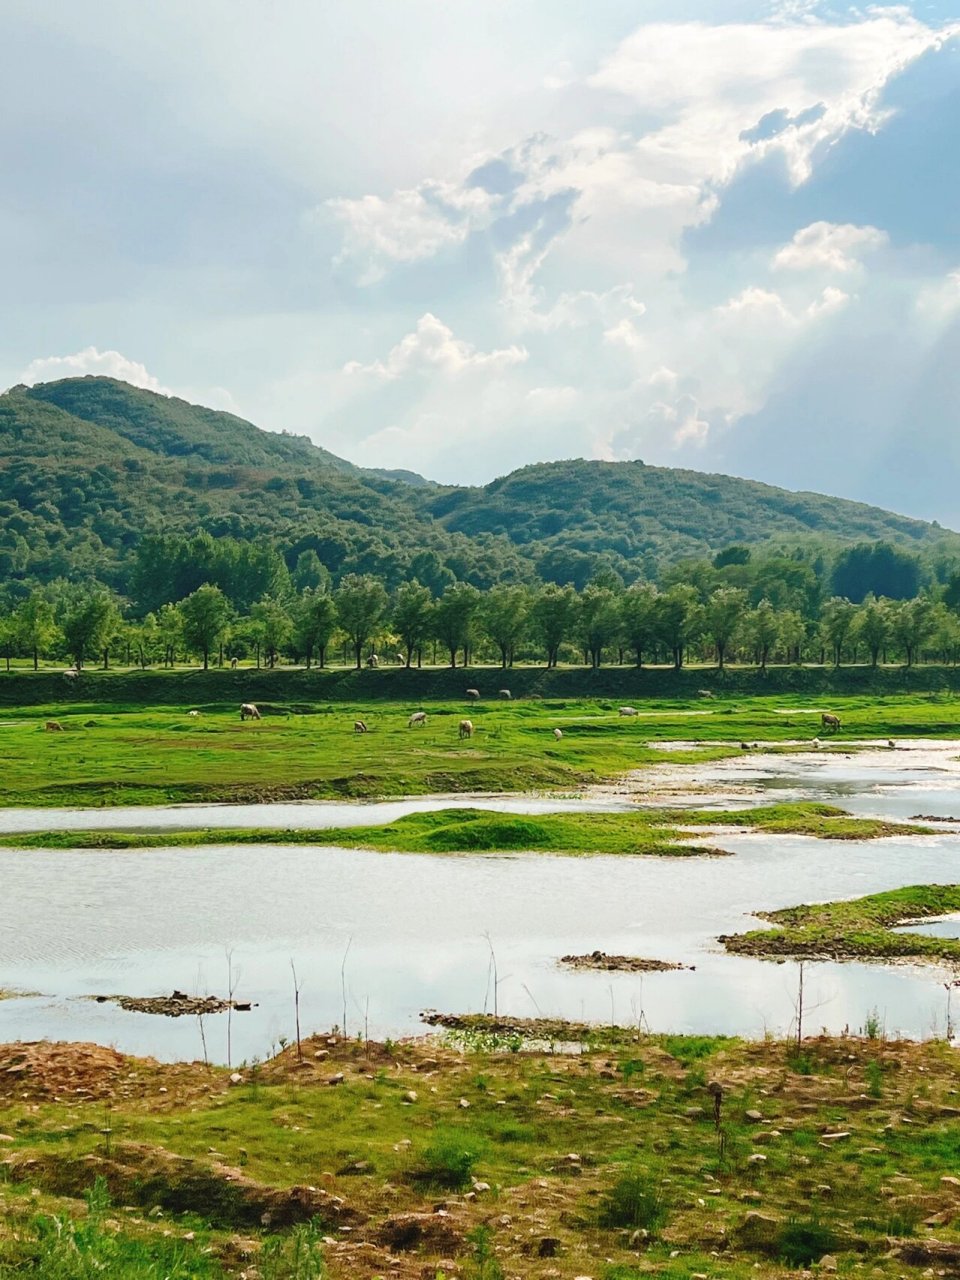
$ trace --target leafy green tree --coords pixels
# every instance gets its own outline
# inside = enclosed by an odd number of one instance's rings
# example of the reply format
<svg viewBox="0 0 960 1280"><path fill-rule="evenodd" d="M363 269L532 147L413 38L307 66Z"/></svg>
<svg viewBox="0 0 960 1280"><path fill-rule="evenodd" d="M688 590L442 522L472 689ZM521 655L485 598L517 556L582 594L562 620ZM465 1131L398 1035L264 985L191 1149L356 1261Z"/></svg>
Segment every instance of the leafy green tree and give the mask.
<svg viewBox="0 0 960 1280"><path fill-rule="evenodd" d="M171 668L175 665L178 651L183 644L184 637L182 612L174 603L168 603L161 606L156 614L159 639L163 649L165 664Z"/></svg>
<svg viewBox="0 0 960 1280"><path fill-rule="evenodd" d="M290 614L282 603L271 597L266 597L252 606L251 613L251 620L260 627L263 646L270 669L275 666L278 652L287 645L293 633L294 624Z"/></svg>
<svg viewBox="0 0 960 1280"><path fill-rule="evenodd" d="M851 636L855 615L855 608L848 599L833 596L824 606L821 615L821 629L826 642L833 651L835 667L839 667L843 648Z"/></svg>
<svg viewBox="0 0 960 1280"><path fill-rule="evenodd" d="M891 634L891 617L889 603L885 600L879 600L869 593L857 611L856 622L856 634L866 647L870 655L872 666L876 668L880 654L884 649Z"/></svg>
<svg viewBox="0 0 960 1280"><path fill-rule="evenodd" d="M686 648L703 628L703 610L698 601L698 594L695 588L682 584L677 584L658 596L656 606L657 632L664 645L672 652L675 669L679 670L683 664Z"/></svg>
<svg viewBox="0 0 960 1280"><path fill-rule="evenodd" d="M340 625L348 637L353 648L357 670L361 668L363 646L375 632L386 611L388 601L387 594L381 582L369 575L348 574L341 582L334 594L334 600Z"/></svg>
<svg viewBox="0 0 960 1280"><path fill-rule="evenodd" d="M435 634L449 652L451 667L456 667L457 650L464 649L464 666L469 665L469 660L473 629L480 606L480 593L471 584L459 583L447 588L435 605L433 611L433 625Z"/></svg>
<svg viewBox="0 0 960 1280"><path fill-rule="evenodd" d="M911 667L921 648L930 639L936 628L937 620L932 601L926 597L919 597L914 600L900 602L892 611L892 634L903 650L906 658L906 666Z"/></svg>
<svg viewBox="0 0 960 1280"><path fill-rule="evenodd" d="M392 611L392 623L405 650L406 668L410 669L413 653L420 651L431 630L433 605L430 589L414 579L400 585L395 594Z"/></svg>
<svg viewBox="0 0 960 1280"><path fill-rule="evenodd" d="M559 586L551 582L540 589L533 600L530 612L531 629L545 649L548 668L556 668L560 646L574 634L579 614L579 601L573 585Z"/></svg>
<svg viewBox="0 0 960 1280"><path fill-rule="evenodd" d="M209 655L221 642L225 636L230 619L230 605L224 593L219 587L205 583L179 603L179 609L182 620L183 638L187 648L202 655L203 669L207 671L209 664Z"/></svg>
<svg viewBox="0 0 960 1280"><path fill-rule="evenodd" d="M104 653L119 624L119 611L113 598L106 591L99 591L79 603L66 615L63 625L64 638L68 652L72 655L77 671L81 670L86 656L95 653Z"/></svg>
<svg viewBox="0 0 960 1280"><path fill-rule="evenodd" d="M779 634L779 621L777 613L769 600L763 600L752 610L748 611L743 620L744 633L754 652L756 660L761 670L765 670L770 651L777 641Z"/></svg>
<svg viewBox="0 0 960 1280"><path fill-rule="evenodd" d="M780 641L786 653L786 660L800 663L803 646L807 638L807 627L803 616L799 610L789 609L783 611L779 614L780 628Z"/></svg>
<svg viewBox="0 0 960 1280"><path fill-rule="evenodd" d="M480 613L482 628L499 648L502 668L513 666L516 646L526 631L529 619L530 599L527 589L518 585L493 586L483 597Z"/></svg>
<svg viewBox="0 0 960 1280"><path fill-rule="evenodd" d="M869 595L897 600L915 598L920 588L921 571L919 558L915 555L899 550L888 542L881 541L874 543L861 543L841 551L837 557L832 577L832 587L835 595L846 598L855 603L860 603Z"/></svg>
<svg viewBox="0 0 960 1280"><path fill-rule="evenodd" d="M621 617L618 597L611 588L588 585L580 595L580 612L578 627L581 643L590 660L592 666L595 670L601 666L603 650L615 642L621 629Z"/></svg>
<svg viewBox="0 0 960 1280"><path fill-rule="evenodd" d="M324 591L329 591L331 581L330 574L321 561L315 549L310 548L301 552L298 557L292 579L293 585L298 592L320 589Z"/></svg>
<svg viewBox="0 0 960 1280"><path fill-rule="evenodd" d="M60 633L56 622L53 604L39 591L35 591L17 608L14 618L14 627L18 646L25 652L32 656L34 671L38 669L40 655L46 655L58 638Z"/></svg>
<svg viewBox="0 0 960 1280"><path fill-rule="evenodd" d="M621 598L620 609L622 633L627 646L635 652L637 668L643 665L643 655L655 645L657 637L657 591L650 583L636 583L626 590Z"/></svg>
<svg viewBox="0 0 960 1280"><path fill-rule="evenodd" d="M747 605L747 595L743 589L734 587L720 587L711 594L705 607L704 618L704 630L711 640L716 651L718 668L723 670L726 653L743 621Z"/></svg>
<svg viewBox="0 0 960 1280"><path fill-rule="evenodd" d="M337 625L337 610L332 598L323 588L307 588L298 603L295 614L295 634L298 645L305 655L308 669L315 650L319 664L322 669L325 664L326 651Z"/></svg>

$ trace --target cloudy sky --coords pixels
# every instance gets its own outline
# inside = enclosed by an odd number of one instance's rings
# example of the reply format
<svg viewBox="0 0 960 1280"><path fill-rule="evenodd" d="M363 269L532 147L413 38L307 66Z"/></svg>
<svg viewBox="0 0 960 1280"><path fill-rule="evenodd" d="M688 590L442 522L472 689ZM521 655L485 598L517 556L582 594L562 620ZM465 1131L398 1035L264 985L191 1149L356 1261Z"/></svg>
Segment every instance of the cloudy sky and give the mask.
<svg viewBox="0 0 960 1280"><path fill-rule="evenodd" d="M100 372L233 411L271 429L296 431L361 464L410 467L442 481L481 482L531 461L578 456L696 467L858 498L960 526L960 0L854 7L807 0L172 0L150 6L119 0L4 0L0 33L0 385Z"/></svg>

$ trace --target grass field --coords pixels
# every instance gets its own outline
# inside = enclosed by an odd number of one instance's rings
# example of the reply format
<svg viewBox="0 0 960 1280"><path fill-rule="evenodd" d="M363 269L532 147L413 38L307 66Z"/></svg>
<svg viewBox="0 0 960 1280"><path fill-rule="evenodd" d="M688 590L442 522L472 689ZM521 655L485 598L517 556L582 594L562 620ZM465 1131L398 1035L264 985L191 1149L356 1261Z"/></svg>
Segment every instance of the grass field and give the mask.
<svg viewBox="0 0 960 1280"><path fill-rule="evenodd" d="M162 1067L91 1047L34 1046L0 1049L0 1114L5 1134L0 1189L0 1276L68 1280L104 1275L116 1280L235 1276L253 1280L368 1280L391 1275L403 1280L587 1277L600 1280L787 1277L809 1266L850 1276L900 1277L955 1273L960 1259L960 1154L955 1053L943 1043L886 1043L872 1026L867 1036L756 1044L711 1037L649 1036L595 1029L575 1055L532 1048L513 1038L463 1034L457 1043L390 1045L318 1036L268 1062L242 1065L233 1084L228 1071L196 1064Z"/></svg>
<svg viewBox="0 0 960 1280"><path fill-rule="evenodd" d="M236 702L188 704L179 709L83 701L5 710L0 726L0 804L51 806L394 796L442 792L564 790L608 780L651 763L705 761L739 753L741 742L784 743L810 740L821 733L818 702L786 696L643 701L637 718L620 718L616 703L601 699L426 703L426 728L408 729L407 718L420 702L262 704L263 720L241 724ZM843 729L828 741L835 748L858 738L960 737L960 700L945 694L834 697L825 705L842 717ZM690 748L665 756L655 746L668 741L691 742ZM458 740L458 722L468 715L476 729L473 739ZM64 732L45 732L46 720L55 718ZM354 735L355 719L365 720L370 732Z"/></svg>

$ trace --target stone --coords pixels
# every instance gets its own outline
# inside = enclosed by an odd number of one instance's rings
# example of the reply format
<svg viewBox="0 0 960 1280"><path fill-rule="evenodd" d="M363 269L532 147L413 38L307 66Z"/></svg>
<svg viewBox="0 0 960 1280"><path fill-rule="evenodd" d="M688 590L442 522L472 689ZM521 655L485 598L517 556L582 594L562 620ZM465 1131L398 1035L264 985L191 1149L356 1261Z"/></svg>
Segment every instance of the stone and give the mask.
<svg viewBox="0 0 960 1280"><path fill-rule="evenodd" d="M243 1081L243 1076L238 1072L233 1072L229 1078L231 1085L240 1085Z"/></svg>
<svg viewBox="0 0 960 1280"><path fill-rule="evenodd" d="M762 1122L764 1118L762 1113L755 1109L751 1109L744 1112L745 1119L753 1123L757 1123Z"/></svg>
<svg viewBox="0 0 960 1280"><path fill-rule="evenodd" d="M960 1187L960 1178L950 1175L943 1175L940 1180L941 1184L958 1187ZM11 1140L4 1137L4 1135L0 1135L0 1141L7 1140Z"/></svg>
<svg viewBox="0 0 960 1280"><path fill-rule="evenodd" d="M471 1105L469 1101L465 1098L460 1098L458 1104L461 1109L468 1109Z"/></svg>
<svg viewBox="0 0 960 1280"><path fill-rule="evenodd" d="M328 1078L326 1083L331 1086L335 1086L343 1084L345 1078L342 1072L334 1075Z"/></svg>
<svg viewBox="0 0 960 1280"><path fill-rule="evenodd" d="M838 1263L836 1257L826 1253L820 1260L818 1264L821 1270L830 1271L836 1271L838 1268Z"/></svg>
<svg viewBox="0 0 960 1280"><path fill-rule="evenodd" d="M760 1153L753 1153L748 1158L748 1163L758 1165L767 1162L767 1155Z"/></svg>
<svg viewBox="0 0 960 1280"><path fill-rule="evenodd" d="M416 1091L411 1089L404 1092L402 1096L402 1101L407 1104L411 1104L416 1103L418 1099L418 1095Z"/></svg>
<svg viewBox="0 0 960 1280"><path fill-rule="evenodd" d="M820 1143L830 1143L844 1140L851 1137L850 1131L840 1131L838 1132L825 1133L821 1135Z"/></svg>

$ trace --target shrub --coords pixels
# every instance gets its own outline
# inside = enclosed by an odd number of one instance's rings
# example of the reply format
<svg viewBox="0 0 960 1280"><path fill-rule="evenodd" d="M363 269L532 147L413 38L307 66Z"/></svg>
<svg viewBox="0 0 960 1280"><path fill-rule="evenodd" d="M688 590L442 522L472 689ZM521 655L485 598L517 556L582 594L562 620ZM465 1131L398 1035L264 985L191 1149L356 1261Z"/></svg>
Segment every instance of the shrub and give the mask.
<svg viewBox="0 0 960 1280"><path fill-rule="evenodd" d="M430 1145L423 1151L421 1167L413 1174L415 1180L440 1189L456 1191L461 1189L469 1183L478 1157L476 1146L464 1134L454 1131L439 1131Z"/></svg>
<svg viewBox="0 0 960 1280"><path fill-rule="evenodd" d="M837 1246L837 1239L832 1229L814 1218L803 1220L790 1220L781 1228L777 1244L777 1256L790 1265L798 1267L806 1267L826 1254L831 1253Z"/></svg>
<svg viewBox="0 0 960 1280"><path fill-rule="evenodd" d="M598 1218L599 1226L611 1228L645 1229L650 1232L656 1231L666 1221L667 1211L660 1188L654 1186L646 1172L629 1171L624 1173L601 1199Z"/></svg>

